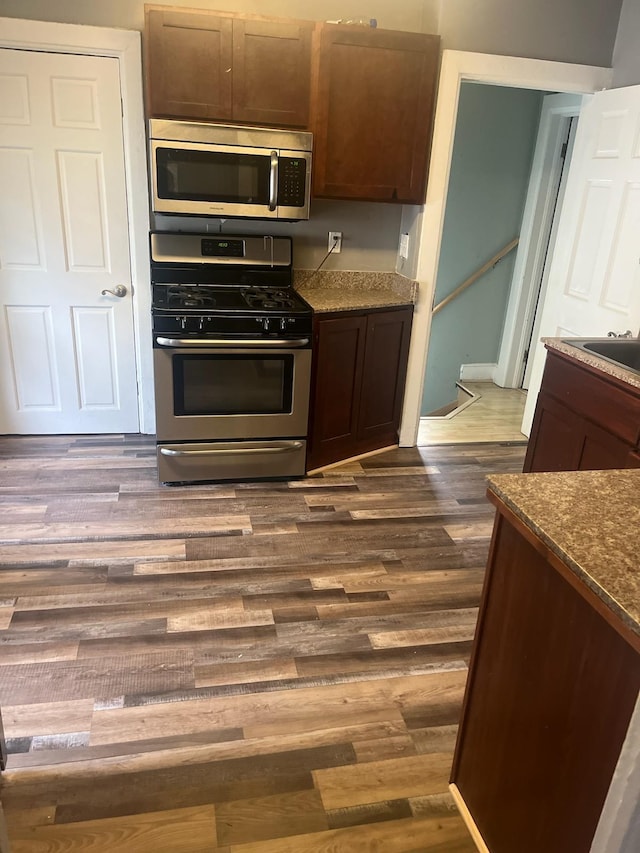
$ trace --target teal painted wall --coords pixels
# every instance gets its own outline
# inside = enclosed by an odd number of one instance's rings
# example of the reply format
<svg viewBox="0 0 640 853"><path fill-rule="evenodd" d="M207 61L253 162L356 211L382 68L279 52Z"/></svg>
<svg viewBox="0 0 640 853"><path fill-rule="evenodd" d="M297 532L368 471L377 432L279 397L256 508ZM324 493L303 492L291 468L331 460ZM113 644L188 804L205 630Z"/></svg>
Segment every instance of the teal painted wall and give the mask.
<svg viewBox="0 0 640 853"><path fill-rule="evenodd" d="M470 83L462 83L436 287L436 303L440 301L519 234L539 119L543 92ZM433 318L421 414L426 415L454 401L461 363L496 363L515 258L515 250Z"/></svg>

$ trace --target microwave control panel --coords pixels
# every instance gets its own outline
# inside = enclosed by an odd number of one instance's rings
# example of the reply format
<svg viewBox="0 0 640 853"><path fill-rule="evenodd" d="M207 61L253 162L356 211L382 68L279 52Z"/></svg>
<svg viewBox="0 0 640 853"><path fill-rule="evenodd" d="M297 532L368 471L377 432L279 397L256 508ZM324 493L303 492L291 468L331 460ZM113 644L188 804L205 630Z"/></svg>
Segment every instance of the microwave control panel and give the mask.
<svg viewBox="0 0 640 853"><path fill-rule="evenodd" d="M288 207L304 207L305 203L306 169L306 160L302 158L279 157L278 191L278 205Z"/></svg>

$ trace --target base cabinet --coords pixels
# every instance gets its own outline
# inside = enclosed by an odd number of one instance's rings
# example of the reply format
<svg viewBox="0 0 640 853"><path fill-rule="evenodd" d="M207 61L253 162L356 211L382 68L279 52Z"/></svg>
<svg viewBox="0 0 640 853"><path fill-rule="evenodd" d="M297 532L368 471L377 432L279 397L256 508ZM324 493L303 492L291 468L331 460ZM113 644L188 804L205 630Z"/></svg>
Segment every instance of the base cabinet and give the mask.
<svg viewBox="0 0 640 853"><path fill-rule="evenodd" d="M337 315L316 316L314 323L314 359L307 466L309 470L396 443L406 376L412 313L411 307L373 312L350 312Z"/></svg>
<svg viewBox="0 0 640 853"><path fill-rule="evenodd" d="M602 470L633 467L638 467L635 457L640 448L640 390L556 351L549 350L524 464L524 472L584 470Z"/></svg>
<svg viewBox="0 0 640 853"><path fill-rule="evenodd" d="M619 628L601 612L595 595L571 582L570 571L558 563L529 531L524 535L515 516L502 514L500 501L458 737L451 780L490 853L588 853L629 724L640 686L640 654L630 632L621 623Z"/></svg>

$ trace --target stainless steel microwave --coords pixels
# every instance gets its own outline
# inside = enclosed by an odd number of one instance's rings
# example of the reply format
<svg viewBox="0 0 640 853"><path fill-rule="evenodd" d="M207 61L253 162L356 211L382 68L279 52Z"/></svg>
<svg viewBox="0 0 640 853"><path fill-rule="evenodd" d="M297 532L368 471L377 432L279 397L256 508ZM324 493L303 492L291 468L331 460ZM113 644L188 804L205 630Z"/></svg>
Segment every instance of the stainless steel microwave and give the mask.
<svg viewBox="0 0 640 853"><path fill-rule="evenodd" d="M149 121L152 206L154 214L184 214L201 216L296 220L309 219L312 135L304 132L190 122L153 119Z"/></svg>

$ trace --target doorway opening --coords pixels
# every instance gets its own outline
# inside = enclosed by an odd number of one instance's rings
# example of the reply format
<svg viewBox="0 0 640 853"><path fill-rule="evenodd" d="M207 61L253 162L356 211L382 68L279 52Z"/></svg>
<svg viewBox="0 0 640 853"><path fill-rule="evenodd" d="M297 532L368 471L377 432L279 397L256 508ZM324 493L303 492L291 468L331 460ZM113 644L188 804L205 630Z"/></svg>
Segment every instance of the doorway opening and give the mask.
<svg viewBox="0 0 640 853"><path fill-rule="evenodd" d="M431 313L439 260L461 84L468 81L490 85L551 92L574 93L578 95L590 95L611 83L611 69L535 60L518 57L495 56L444 50L442 61L430 165L430 179L424 208L416 212L408 210L403 214L404 225L411 234L417 254L414 259L415 276L421 284L420 298L415 310L407 382L400 433L400 446L411 446L417 443L431 323ZM511 289L504 325L505 331L511 326L522 329L527 300L520 283L516 281L514 268L514 285ZM514 387L515 351L518 347L510 346L503 358L502 348L495 379L497 384ZM519 262L522 249L520 244L516 266Z"/></svg>
<svg viewBox="0 0 640 853"><path fill-rule="evenodd" d="M551 257L582 96L554 95L540 90L462 82L457 116L435 290L417 444L475 441L527 441L521 430L528 383L527 358L531 341L537 333L546 284L547 261ZM477 268L482 273L464 292L459 280L473 281ZM517 253L508 250L519 241Z"/></svg>

